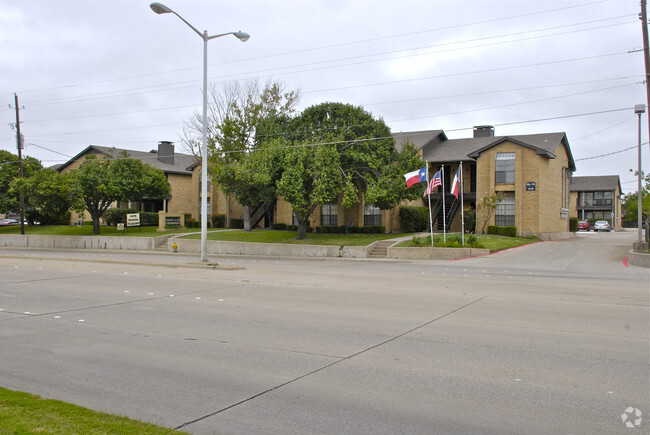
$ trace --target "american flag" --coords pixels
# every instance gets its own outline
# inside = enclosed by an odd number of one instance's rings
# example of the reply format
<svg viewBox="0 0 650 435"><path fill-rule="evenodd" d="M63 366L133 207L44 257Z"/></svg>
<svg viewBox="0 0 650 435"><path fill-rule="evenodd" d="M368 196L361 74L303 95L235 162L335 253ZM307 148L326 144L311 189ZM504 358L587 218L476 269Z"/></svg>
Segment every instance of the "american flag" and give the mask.
<svg viewBox="0 0 650 435"><path fill-rule="evenodd" d="M442 182L441 177L441 171L439 170L432 178L429 182L427 187L423 195L425 197L433 192L433 189L439 186L441 186Z"/></svg>

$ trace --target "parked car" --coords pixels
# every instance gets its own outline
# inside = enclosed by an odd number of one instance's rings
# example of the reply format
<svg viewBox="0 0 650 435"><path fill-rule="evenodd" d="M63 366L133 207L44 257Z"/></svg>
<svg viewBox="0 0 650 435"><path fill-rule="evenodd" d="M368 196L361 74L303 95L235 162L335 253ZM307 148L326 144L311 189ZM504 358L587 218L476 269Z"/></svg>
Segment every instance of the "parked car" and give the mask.
<svg viewBox="0 0 650 435"><path fill-rule="evenodd" d="M577 226L578 231L582 231L581 230L585 231L589 231L590 229L590 225L588 221L584 220L579 220L578 223L578 228Z"/></svg>
<svg viewBox="0 0 650 435"><path fill-rule="evenodd" d="M603 220L599 220L594 223L594 231L611 231L611 228L608 221Z"/></svg>
<svg viewBox="0 0 650 435"><path fill-rule="evenodd" d="M7 218L5 219L0 219L0 226L17 225L18 225L21 223L15 219L11 219Z"/></svg>

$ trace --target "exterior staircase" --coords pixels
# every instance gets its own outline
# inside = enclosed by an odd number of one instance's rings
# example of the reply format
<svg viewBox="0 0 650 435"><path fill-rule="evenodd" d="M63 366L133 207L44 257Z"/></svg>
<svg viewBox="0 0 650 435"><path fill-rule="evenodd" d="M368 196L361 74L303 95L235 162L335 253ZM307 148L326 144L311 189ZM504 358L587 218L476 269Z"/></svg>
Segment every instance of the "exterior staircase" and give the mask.
<svg viewBox="0 0 650 435"><path fill-rule="evenodd" d="M387 248L397 242L393 239L389 240L379 241L373 244L368 253L368 258L387 258Z"/></svg>

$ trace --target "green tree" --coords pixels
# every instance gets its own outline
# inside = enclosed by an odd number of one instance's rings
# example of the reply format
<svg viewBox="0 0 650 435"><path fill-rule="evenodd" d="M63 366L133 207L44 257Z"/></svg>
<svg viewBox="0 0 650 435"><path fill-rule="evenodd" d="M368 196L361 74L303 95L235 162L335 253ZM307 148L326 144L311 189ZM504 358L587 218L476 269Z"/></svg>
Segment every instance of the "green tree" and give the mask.
<svg viewBox="0 0 650 435"><path fill-rule="evenodd" d="M18 156L4 150L0 150L0 213L18 212L20 208L19 205L19 190L11 190L11 184L15 179L19 178L19 160ZM31 157L25 156L23 159L23 177L28 178L38 171L42 169L40 161Z"/></svg>
<svg viewBox="0 0 650 435"><path fill-rule="evenodd" d="M284 170L278 185L278 193L291 203L298 222L298 239L305 239L309 218L316 207L331 201L341 195L343 206L349 207L358 202L360 194L379 179L385 167L394 161L395 154L395 145L389 129L382 120L375 120L371 114L359 107L340 103L323 103L306 109L291 122L291 146L285 149Z"/></svg>
<svg viewBox="0 0 650 435"><path fill-rule="evenodd" d="M622 210L626 220L629 221L636 221L638 218L638 192L636 192L625 195L622 201ZM644 181L644 185L642 185L642 211L643 219L647 220L650 215L650 174L645 176Z"/></svg>
<svg viewBox="0 0 650 435"><path fill-rule="evenodd" d="M211 88L208 121L208 140L209 168L227 198L227 216L230 217L230 197L234 196L244 209L245 230L250 230L250 210L262 202L272 201L268 196L270 191L262 186L260 174L251 174L248 169L258 163L250 153L259 144L255 139L259 125L263 120L292 114L299 99L299 93L295 91L286 91L284 83L269 81L262 87L256 78L242 83L236 82L229 83L221 89ZM202 126L202 115L196 113L186 125L185 134L186 138L185 142L190 145L196 155L200 155L199 150L201 142L199 136ZM247 192L243 185L256 192ZM270 185L275 187L275 180L270 180Z"/></svg>
<svg viewBox="0 0 650 435"><path fill-rule="evenodd" d="M64 173L58 173L55 169L45 168L35 172L30 178L16 178L11 184L11 192L23 191L26 220L32 223L39 222L44 225L65 224L69 223L69 210L73 207L74 197L70 177Z"/></svg>
<svg viewBox="0 0 650 435"><path fill-rule="evenodd" d="M162 199L168 197L170 190L164 172L145 164L138 160L126 158L115 159L108 155L100 160L91 154L77 169L70 172L76 197L83 201L83 208L88 211L93 222L93 234L100 234L100 218L113 202L117 200L129 200L140 201L145 198L152 199Z"/></svg>
<svg viewBox="0 0 650 435"><path fill-rule="evenodd" d="M497 207L501 202L503 200L503 196L501 192L496 192L495 194L483 196L477 204L477 216L480 216L482 224L481 234L485 234L485 229L488 223L492 216L495 212Z"/></svg>
<svg viewBox="0 0 650 435"><path fill-rule="evenodd" d="M398 205L405 201L418 199L422 196L425 184L420 184L407 188L403 175L416 169L423 167L426 163L421 157L412 142L408 141L403 146L400 152L396 152L392 161L381 170L380 177L369 185L365 195L365 199L366 203L372 204L383 210L390 210L389 233L393 230L392 225L395 213Z"/></svg>

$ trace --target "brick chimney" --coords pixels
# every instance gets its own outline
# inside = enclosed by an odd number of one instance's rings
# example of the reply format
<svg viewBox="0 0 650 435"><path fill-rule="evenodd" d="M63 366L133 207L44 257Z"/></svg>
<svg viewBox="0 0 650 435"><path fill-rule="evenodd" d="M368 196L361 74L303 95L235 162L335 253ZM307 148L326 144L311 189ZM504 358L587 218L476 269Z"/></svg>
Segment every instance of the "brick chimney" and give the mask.
<svg viewBox="0 0 650 435"><path fill-rule="evenodd" d="M473 136L474 138L485 137L494 137L494 127L490 125L483 125L481 126L474 126L473 129Z"/></svg>
<svg viewBox="0 0 650 435"><path fill-rule="evenodd" d="M167 141L158 141L158 160L163 163L173 165L174 163L174 143Z"/></svg>

